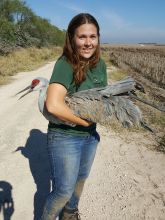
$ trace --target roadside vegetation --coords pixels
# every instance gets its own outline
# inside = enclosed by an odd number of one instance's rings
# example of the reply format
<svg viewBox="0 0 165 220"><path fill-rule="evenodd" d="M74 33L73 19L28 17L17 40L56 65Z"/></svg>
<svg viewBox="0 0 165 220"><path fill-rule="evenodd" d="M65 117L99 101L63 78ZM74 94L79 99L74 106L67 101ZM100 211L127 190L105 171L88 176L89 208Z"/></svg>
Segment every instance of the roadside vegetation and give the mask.
<svg viewBox="0 0 165 220"><path fill-rule="evenodd" d="M21 71L27 71L32 70L44 64L48 61L56 59L62 51L62 46L64 42L65 32L64 30L61 30L57 27L51 24L48 20L37 15L29 8L25 1L19 0L1 0L0 3L0 85L7 83L11 79L10 75L11 76Z"/></svg>
<svg viewBox="0 0 165 220"><path fill-rule="evenodd" d="M25 1L19 0L1 0L0 3L0 54L5 55L17 49L21 48L36 47L40 48L42 47L55 46L59 46L63 45L65 33L65 31L61 30L57 27L51 24L48 20L37 15L28 7Z"/></svg>
<svg viewBox="0 0 165 220"><path fill-rule="evenodd" d="M43 65L49 61L52 61L57 59L62 52L62 47L57 47L53 46L55 47L45 48L47 47L41 48L32 47L24 49L26 48L19 49L21 50L14 51L6 56L0 56L0 85L6 84L7 83L12 80L11 79L11 75L12 76L19 72L26 71L30 71L35 69Z"/></svg>

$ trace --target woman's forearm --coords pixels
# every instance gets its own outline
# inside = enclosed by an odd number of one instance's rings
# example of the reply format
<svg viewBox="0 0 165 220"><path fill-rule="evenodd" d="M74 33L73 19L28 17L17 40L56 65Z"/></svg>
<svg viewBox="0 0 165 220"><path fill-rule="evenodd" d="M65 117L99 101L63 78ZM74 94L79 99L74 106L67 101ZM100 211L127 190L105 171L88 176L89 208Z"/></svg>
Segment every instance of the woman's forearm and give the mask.
<svg viewBox="0 0 165 220"><path fill-rule="evenodd" d="M80 118L80 117L75 116L69 107L66 105L65 100L65 99L67 92L66 88L63 85L55 83L51 83L53 84L50 84L47 91L46 106L47 109L49 113L50 113L61 120L71 123L88 127L93 122L89 122Z"/></svg>
<svg viewBox="0 0 165 220"><path fill-rule="evenodd" d="M80 125L87 127L88 126L92 123L82 119L81 118L74 115L69 107L64 103L56 104L54 102L54 105L50 105L46 104L46 105L48 112L52 114L56 117L63 121L64 121L75 124Z"/></svg>

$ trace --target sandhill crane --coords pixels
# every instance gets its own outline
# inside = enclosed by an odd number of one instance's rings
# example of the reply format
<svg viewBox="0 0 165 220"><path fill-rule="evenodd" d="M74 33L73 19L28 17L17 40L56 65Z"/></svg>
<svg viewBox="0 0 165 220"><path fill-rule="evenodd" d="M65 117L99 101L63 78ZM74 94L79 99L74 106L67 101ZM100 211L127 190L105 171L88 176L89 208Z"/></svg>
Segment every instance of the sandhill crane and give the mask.
<svg viewBox="0 0 165 220"><path fill-rule="evenodd" d="M80 91L72 94L68 94L65 99L66 104L69 106L75 115L87 120L106 126L111 124L112 116L115 116L118 120L125 127L130 127L134 125L141 126L151 131L153 131L143 121L141 112L138 106L133 103L132 99L137 99L146 103L160 110L164 111L164 109L160 109L152 104L138 98L135 93L136 89L144 92L143 86L138 83L131 77L128 77L124 79L102 88L95 88L87 90ZM57 118L53 115L48 112L45 106L45 102L47 89L49 82L46 78L38 77L31 82L31 85L20 91L16 95L28 90L25 94L20 97L21 98L31 92L39 90L38 106L40 111L44 116L48 120L54 123L59 124L67 124L71 126L75 126L76 125L66 122L62 121Z"/></svg>

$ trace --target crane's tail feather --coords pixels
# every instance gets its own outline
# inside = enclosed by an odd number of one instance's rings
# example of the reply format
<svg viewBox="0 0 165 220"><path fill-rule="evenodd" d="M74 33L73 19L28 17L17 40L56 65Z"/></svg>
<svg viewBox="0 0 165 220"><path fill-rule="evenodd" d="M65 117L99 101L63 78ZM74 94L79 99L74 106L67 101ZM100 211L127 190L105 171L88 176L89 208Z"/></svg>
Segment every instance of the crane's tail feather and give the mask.
<svg viewBox="0 0 165 220"><path fill-rule="evenodd" d="M136 89L143 93L145 93L145 90L142 84L136 81L135 86Z"/></svg>
<svg viewBox="0 0 165 220"><path fill-rule="evenodd" d="M148 128L146 124L146 126L142 123L142 115L140 110L131 100L130 101L128 96L110 96L109 98L107 97L103 97L99 99L90 99L86 98L72 99L73 103L67 103L74 113L76 115L87 120L94 121L92 122L98 123L105 126L111 126L113 117L117 119L119 123L123 125L123 127L128 128L135 126L141 126L145 128Z"/></svg>
<svg viewBox="0 0 165 220"><path fill-rule="evenodd" d="M114 111L115 115L118 120L125 128L129 128L133 126L140 126L150 131L151 132L153 132L153 130L143 121L141 112L138 106L135 105L132 101L125 97L113 96L115 97L110 97L111 102L113 102L114 107ZM110 104L112 108L112 103L110 103Z"/></svg>
<svg viewBox="0 0 165 220"><path fill-rule="evenodd" d="M137 97L139 96L136 96L131 93L129 93L129 96L134 99L146 104L160 111L165 112L165 106L161 105L159 106L154 103L150 102L151 101L145 100L144 99Z"/></svg>
<svg viewBox="0 0 165 220"><path fill-rule="evenodd" d="M142 127L153 133L154 133L154 130L150 127L143 121L141 121L140 124Z"/></svg>

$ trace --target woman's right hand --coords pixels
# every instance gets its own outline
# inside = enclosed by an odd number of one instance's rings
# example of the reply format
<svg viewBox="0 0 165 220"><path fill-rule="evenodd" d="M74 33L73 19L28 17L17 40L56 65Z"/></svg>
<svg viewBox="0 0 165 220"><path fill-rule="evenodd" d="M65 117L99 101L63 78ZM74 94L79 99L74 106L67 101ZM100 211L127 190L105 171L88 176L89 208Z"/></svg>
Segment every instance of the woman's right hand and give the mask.
<svg viewBox="0 0 165 220"><path fill-rule="evenodd" d="M88 127L93 124L93 122L86 120L84 120L86 124L83 126Z"/></svg>

